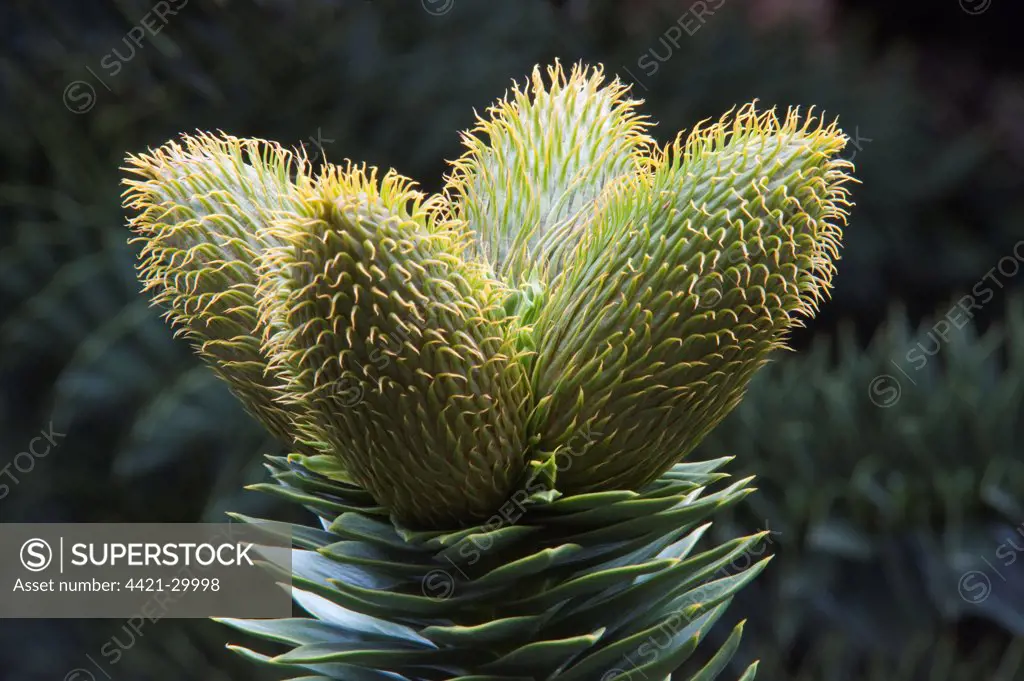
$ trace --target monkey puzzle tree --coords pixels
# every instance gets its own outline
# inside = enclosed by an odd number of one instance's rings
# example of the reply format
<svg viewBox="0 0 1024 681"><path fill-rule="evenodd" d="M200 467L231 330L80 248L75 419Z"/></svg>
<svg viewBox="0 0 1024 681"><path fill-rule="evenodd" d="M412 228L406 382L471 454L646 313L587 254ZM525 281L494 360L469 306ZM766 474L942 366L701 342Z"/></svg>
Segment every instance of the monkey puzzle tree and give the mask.
<svg viewBox="0 0 1024 681"><path fill-rule="evenodd" d="M404 176L350 163L315 170L306 158L267 141L201 134L128 159L126 203L142 247L140 277L173 322L268 430L292 446L294 454L268 460L275 483L257 486L310 508L322 527L294 526L293 597L311 617L224 622L282 645L282 653L240 652L312 679L458 681L663 679L686 661L737 591L766 564L728 569L763 537L757 534L708 548L698 543L714 513L748 495L750 478L722 486L724 460L684 463L683 458L739 401L751 376L828 294L846 213L849 163L838 157L847 139L835 125L792 111L782 118L747 105L660 148L622 83L606 83L600 68L575 67L567 74L557 63L493 106L470 133L441 195L425 196ZM693 681L717 678L739 643L742 623L691 677Z"/></svg>

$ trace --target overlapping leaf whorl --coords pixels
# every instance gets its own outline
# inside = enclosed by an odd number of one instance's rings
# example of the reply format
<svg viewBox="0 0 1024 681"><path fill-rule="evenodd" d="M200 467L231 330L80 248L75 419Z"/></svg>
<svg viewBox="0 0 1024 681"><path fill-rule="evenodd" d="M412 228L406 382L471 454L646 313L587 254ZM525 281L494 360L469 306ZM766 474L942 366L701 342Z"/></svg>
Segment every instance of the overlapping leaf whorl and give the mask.
<svg viewBox="0 0 1024 681"><path fill-rule="evenodd" d="M742 637L742 622L722 642L708 635L734 596L767 566L767 532L708 547L701 545L711 517L737 504L750 493L749 479L722 486L724 460L680 464L640 492L612 491L566 497L545 490L543 469L486 524L457 530L412 530L391 523L358 487L338 483L309 470L307 457L295 455L269 461L275 481L257 487L286 499L304 498L324 528L276 526L277 531L295 541L290 576L295 600L311 617L275 620L221 620L247 633L279 643L273 656L240 646L231 646L249 659L270 665L294 681L643 681L753 680L758 664L739 663L740 675L727 670ZM686 660L698 670L690 677L671 673ZM244 521L265 522L238 515Z"/></svg>

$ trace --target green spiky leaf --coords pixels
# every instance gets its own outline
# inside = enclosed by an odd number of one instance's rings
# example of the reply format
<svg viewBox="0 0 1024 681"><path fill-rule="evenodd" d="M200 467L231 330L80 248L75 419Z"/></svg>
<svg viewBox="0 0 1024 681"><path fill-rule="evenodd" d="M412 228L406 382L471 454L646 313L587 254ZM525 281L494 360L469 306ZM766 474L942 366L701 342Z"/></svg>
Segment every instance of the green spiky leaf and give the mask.
<svg viewBox="0 0 1024 681"><path fill-rule="evenodd" d="M531 425L540 437L540 450L558 453L582 441L560 478L562 489L573 492L614 488L633 488L654 478L686 454L738 403L751 376L783 342L790 329L812 314L829 289L846 207L847 162L837 158L846 141L838 129L808 118L802 124L793 112L782 123L771 113L758 115L752 104L704 130L697 128L684 143L673 143L655 163L652 171L615 184L606 191L592 219L586 239L562 275L550 284L548 301L534 329L538 350L531 372L537 407Z"/></svg>
<svg viewBox="0 0 1024 681"><path fill-rule="evenodd" d="M693 658L731 601L768 563L749 560L763 534L701 547L709 518L748 496L750 477L709 493L724 460L679 463L740 399L751 376L828 294L845 216L848 163L837 159L846 139L835 125L791 112L782 121L749 105L657 152L623 85L604 82L601 70L577 66L567 76L557 64L493 107L470 135L443 194L427 197L399 174L356 165L325 166L319 177L272 144L203 137L132 164L146 181L133 184L130 206L144 209L136 224L144 240L144 278L201 350L259 411L283 417L277 425L301 450L269 464L277 485L255 486L304 506L319 517L322 529L295 526L291 584L309 619L228 623L289 648L272 656L240 649L250 659L300 674L369 681L663 680L685 663L698 664L697 680L719 677L737 649L741 626L708 655Z"/></svg>
<svg viewBox="0 0 1024 681"><path fill-rule="evenodd" d="M293 412L277 401L285 394L275 376L267 372L269 360L261 347L255 293L258 280L256 270L258 254L271 243L266 228L277 215L300 209L292 176L303 182L307 171L305 160L272 143L229 136L199 135L172 142L149 154L128 157L126 169L135 177L126 180L125 205L139 212L129 223L142 245L139 277L156 304L167 307L167 316L264 425L287 444L294 445Z"/></svg>
<svg viewBox="0 0 1024 681"><path fill-rule="evenodd" d="M446 188L454 215L468 222L476 233L478 250L498 274L514 285L535 278L546 279L559 270L563 261L581 239L593 205L608 183L641 170L649 160L653 139L646 134L650 122L634 112L640 101L629 99L627 87L617 80L606 85L602 69L575 66L568 75L557 61L547 69L546 80L538 65L527 83L488 109L489 118L478 118L477 127L462 137L467 150L455 163Z"/></svg>
<svg viewBox="0 0 1024 681"><path fill-rule="evenodd" d="M511 341L512 324L502 305L507 290L479 265L461 257L468 235L460 223L442 220L405 179L391 172L378 181L375 170L351 167L327 172L307 196L304 215L276 221L268 233L280 244L262 253L261 304L268 333L265 347L288 385L291 404L304 415L299 426L325 450L340 456L352 477L405 520L442 527L474 518L485 518L510 495L527 465L524 418L529 406L529 389Z"/></svg>

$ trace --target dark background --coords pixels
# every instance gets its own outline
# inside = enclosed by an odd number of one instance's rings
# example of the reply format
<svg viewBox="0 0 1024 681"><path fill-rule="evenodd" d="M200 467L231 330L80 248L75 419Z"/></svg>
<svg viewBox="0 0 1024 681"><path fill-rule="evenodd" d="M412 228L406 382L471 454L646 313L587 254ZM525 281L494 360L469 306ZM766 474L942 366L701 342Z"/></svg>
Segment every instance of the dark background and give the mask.
<svg viewBox="0 0 1024 681"><path fill-rule="evenodd" d="M715 14L696 20L693 0L508 0L302 1L167 0L178 13L156 18L152 1L5 2L0 11L0 470L48 427L66 436L13 482L0 502L2 522L223 520L225 510L295 518L300 513L240 487L263 478L259 455L280 451L139 295L119 197L122 158L197 128L273 139L335 162L350 158L397 169L434 191L459 147L458 132L536 63L584 59L634 83L661 140L756 97L765 106L813 105L841 118L859 180L832 302L753 383L747 399L693 456L735 455L733 474L757 474L760 490L742 510L715 525L721 537L771 528L776 560L734 605L734 618L749 617L743 655L762 657L761 680L1024 679L1024 174L1024 89L1020 26L1010 0L942 0L914 3L820 0L708 0ZM78 667L118 679L273 679L223 648L240 637L210 622L161 621L133 636L116 621L0 621L0 679L66 679ZM966 294L980 305L967 325L955 305ZM98 654L114 637L124 653L115 665ZM679 20L695 32L668 43L665 32ZM124 39L145 18L150 27L136 47Z"/></svg>

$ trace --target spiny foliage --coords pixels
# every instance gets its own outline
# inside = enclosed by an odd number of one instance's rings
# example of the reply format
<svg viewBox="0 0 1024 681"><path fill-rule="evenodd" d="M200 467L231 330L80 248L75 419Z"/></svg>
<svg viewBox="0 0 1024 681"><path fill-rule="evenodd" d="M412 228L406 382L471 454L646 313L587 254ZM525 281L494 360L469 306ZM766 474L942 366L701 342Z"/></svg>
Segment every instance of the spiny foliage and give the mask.
<svg viewBox="0 0 1024 681"><path fill-rule="evenodd" d="M526 447L522 416L528 409L529 391L523 370L510 346L503 302L505 288L478 265L459 257L468 240L464 226L440 216L405 179L392 172L378 180L375 171L353 167L328 169L306 199L306 210L298 217L278 220L268 231L281 244L262 253L261 305L268 334L264 345L287 385L288 401L304 414L299 428L328 452L341 452L352 474L386 506L429 527L455 524L467 518L486 517L508 497L526 465Z"/></svg>
<svg viewBox="0 0 1024 681"><path fill-rule="evenodd" d="M825 127L810 117L801 125L794 111L781 124L771 111L759 116L751 105L705 129L696 128L684 144L677 140L654 161L652 172L629 178L606 191L575 259L551 286L553 292L536 325L538 352L532 373L539 405L533 417L543 450L557 450L581 427L605 434L584 456L585 465L566 471L561 480L566 490L583 491L648 482L693 448L739 401L749 378L782 343L788 330L813 314L831 284L846 201L847 162L835 158L845 141L834 125Z"/></svg>
<svg viewBox="0 0 1024 681"><path fill-rule="evenodd" d="M272 432L308 450L339 454L356 480L401 516L426 524L455 524L468 517L484 517L506 499L526 463L519 415L529 395L521 368L504 353L500 283L486 282L484 269L457 257L466 239L426 210L408 181L390 172L381 182L364 168L329 169L314 184L306 161L271 143L202 135L128 161L132 170L147 179L129 181L128 206L142 211L131 223L143 241L141 277L170 315ZM395 466L411 474L405 481L394 476ZM367 249L377 257L367 268Z"/></svg>
<svg viewBox="0 0 1024 681"><path fill-rule="evenodd" d="M74 412L73 434L81 427L104 434L68 440L75 463L33 473L57 478L21 487L4 502L5 514L16 503L37 514L45 506L75 502L77 514L131 513L122 498L138 498L135 513L159 513L183 520L223 470L218 493L231 490L246 447L236 434L259 438L250 421L238 413L213 374L190 360L143 305L131 276L132 251L124 246L111 171L119 164L107 152L137 147L175 125L187 108L189 118L219 116L227 130L276 129L300 139L320 126L335 139L326 152L394 159L417 177L426 177L444 154L449 135L418 136L426 105L438 130L458 124L469 104L501 91L493 83L522 68L525 59L558 50L554 14L518 21L535 3L462 3L444 19L382 3L333 2L270 18L248 2L225 14L214 3L193 7L171 36L186 56L207 45L216 50L173 71L159 70L168 53L143 49L117 77L118 91L140 95L103 97L90 115L69 116L38 83L48 74L64 72L69 80L99 52L88 44L48 51L46 39L16 41L12 48L34 50L10 61L5 77L19 106L8 110L3 134L12 169L4 188L10 231L21 243L1 251L6 367L18 367L8 404L10 451L23 442L10 428L37 427L59 408L58 425ZM838 32L838 59L816 60L799 39L768 34L750 41L737 15L717 13L714 27L688 39L654 78L645 78L645 96L665 119L688 120L755 90L770 100L819 101L841 112L852 137L854 122L867 138L857 157L858 174L871 185L858 199L858 232L844 248L843 272L833 293L840 310L859 300L874 307L885 292L882 273L897 270L934 291L972 283L1001 256L1003 241L949 238L966 227L946 206L974 197L971 228L1014 235L1013 202L984 146L994 139L956 135L938 144L906 68L868 68L847 31ZM1004 420L1008 404L987 387L979 399L953 400L975 376L940 374L926 389L906 391L897 409L849 413L833 381L842 381L853 403L866 394L865 381L847 380L815 358L788 356L762 369L737 412L769 409L754 421L734 412L690 458L711 452L757 455L769 446L786 460L744 466L786 481L777 498L786 499L808 484L817 490L821 474L852 487L844 467L833 468L831 457L802 458L813 452L876 453L876 457L945 454L916 480L931 480L982 452L1011 445L1019 427L992 442L988 419ZM590 54L605 53L609 64L631 64L677 16L655 17L636 41L606 32L580 30L573 38L599 34L607 41L579 48ZM133 479L112 491L107 462L113 460L141 472L157 465L192 470L195 481L185 504L163 478ZM97 3L112 10L86 21L112 45L152 2ZM37 37L78 28L71 13L47 13ZM402 51L390 49L391 32L366 32L367 16L403 26ZM391 57L374 64L389 75L359 69L356 60L338 58L367 48ZM45 154L54 172L54 191L35 186L33 168L39 154ZM504 46L499 60L466 59L499 42ZM813 463L802 483L786 479L795 465ZM31 373L45 353L55 379ZM280 101L301 102L286 111L267 106L267 91ZM822 397L832 398L834 418L819 418ZM359 99L320 96L327 91L360 91ZM958 245L919 255L922 242ZM967 422L976 426L964 440L949 437ZM888 447L855 446L863 433ZM402 106L394 105L395 75L401 80ZM920 415L909 429L901 425L910 408ZM821 389L807 391L805 380L821 375ZM366 135L367 115L385 132ZM45 399L31 399L24 389L30 382ZM262 495L241 494L244 501L263 503ZM449 55L441 70L430 54ZM768 497L762 477L755 500ZM717 447L715 435L728 436L728 447ZM791 364L784 377L773 369Z"/></svg>
<svg viewBox="0 0 1024 681"><path fill-rule="evenodd" d="M492 108L487 145L470 134L444 195L426 198L396 173L329 165L314 179L307 164L272 143L202 136L128 162L147 181L131 183L128 205L144 211L131 222L144 241L142 276L171 314L273 430L297 443L340 458L348 474L405 522L434 527L454 526L484 517L509 495L530 461L573 459L559 478L560 491L571 493L643 487L672 466L738 402L751 375L828 292L845 211L848 162L837 159L846 139L836 127L791 111L782 122L749 106L654 153L625 87L616 82L603 89L601 69L574 68L568 77L556 62L546 83L535 69L532 88ZM582 451L570 451L569 442L586 433Z"/></svg>
<svg viewBox="0 0 1024 681"><path fill-rule="evenodd" d="M757 538L747 538L694 554L703 518L747 495L744 479L716 495L702 496L716 465L677 463L739 399L753 371L829 290L845 208L846 163L834 159L846 140L833 125L757 114L752 106L654 154L620 83L601 90L602 73L578 67L567 77L556 62L547 88L535 70L532 101L518 89L515 103L495 106L489 147L471 136L444 195L425 198L407 178L362 166L326 167L317 179L280 148L263 142L201 137L148 158L171 159L172 170L157 174L150 159L128 160L151 184L132 182L129 206L145 209L132 223L144 240L142 276L206 356L224 365L255 413L284 414L290 439L315 451L273 461L278 494L303 501L320 516L324 531L290 530L304 545L293 566L297 601L317 619L230 623L295 647L275 658L245 650L255 660L324 677L423 681L664 677L686 661L737 592L766 562L715 578ZM740 641L741 624L695 677L713 680L725 669ZM450 564L461 576L456 597L427 593ZM238 364L255 369L265 391L252 390Z"/></svg>
<svg viewBox="0 0 1024 681"><path fill-rule="evenodd" d="M532 467L524 486L486 523L454 531L413 529L394 524L363 489L331 479L330 460L294 455L268 460L275 482L257 487L287 499L304 498L324 529L294 526L284 532L296 539L291 578L295 599L313 618L224 621L244 632L286 645L286 651L270 655L235 645L244 656L305 679L388 681L554 681L663 680L684 661L694 659L699 670L692 681L717 679L732 659L742 636L743 624L734 626L721 646L700 662L693 655L735 595L765 568L763 535L747 536L704 549L699 546L712 515L741 501L752 491L744 479L710 492L726 476L717 471L727 460L680 464L643 490L564 496L551 489L558 473L553 462ZM740 681L753 680L756 662L739 672Z"/></svg>
<svg viewBox="0 0 1024 681"><path fill-rule="evenodd" d="M165 306L169 318L222 378L226 380L247 407L276 437L291 439L293 414L278 401L284 392L267 370L268 358L259 341L258 312L255 299L258 255L275 242L267 229L277 214L300 209L301 204L294 194L293 174L299 182L308 181L304 160L269 142L203 134L184 138L182 144L171 142L152 153L129 157L127 170L140 179L126 180L125 205L139 213L129 222L142 243L140 277L156 304Z"/></svg>
<svg viewBox="0 0 1024 681"><path fill-rule="evenodd" d="M538 66L526 86L514 85L512 94L488 108L489 119L479 117L475 129L461 136L467 151L455 162L446 187L452 213L477 231L480 255L489 262L497 274L513 284L532 278L549 279L581 239L597 198L613 180L634 174L648 163L655 141L645 133L651 123L634 112L640 102L628 98L629 89L617 80L606 85L602 69L575 66L567 76L557 63L547 68L547 80Z"/></svg>

